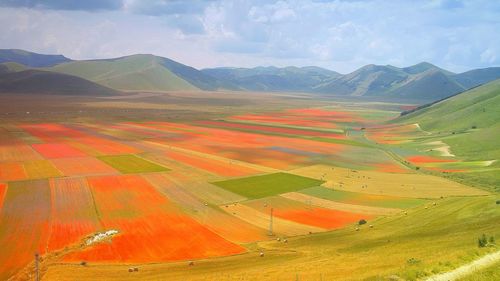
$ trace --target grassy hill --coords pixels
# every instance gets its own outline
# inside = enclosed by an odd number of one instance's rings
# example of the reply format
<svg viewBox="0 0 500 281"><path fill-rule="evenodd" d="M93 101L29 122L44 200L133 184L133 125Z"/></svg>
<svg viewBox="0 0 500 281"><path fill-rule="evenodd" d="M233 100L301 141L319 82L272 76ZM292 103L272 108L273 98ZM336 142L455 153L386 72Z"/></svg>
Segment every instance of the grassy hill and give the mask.
<svg viewBox="0 0 500 281"><path fill-rule="evenodd" d="M138 91L149 91L194 90L215 90L221 86L216 79L210 76L206 75L195 69L175 62L168 59L151 55L133 55L114 59L81 61L74 61L57 65L46 69L47 70L77 76L97 83L107 87L119 90Z"/></svg>
<svg viewBox="0 0 500 281"><path fill-rule="evenodd" d="M71 61L71 60L61 55L47 55L34 53L22 50L14 49L0 49L0 63L9 62L14 62L28 66L33 67L46 67L55 65L61 63Z"/></svg>
<svg viewBox="0 0 500 281"><path fill-rule="evenodd" d="M481 181L487 184L494 185L500 184L500 179L496 168L500 167L500 146L498 140L500 136L500 79L499 79L444 100L396 119L399 123L418 123L423 130L428 131L450 146L453 153L459 157L470 161L481 160L496 160L490 172L472 173L463 173L462 177L477 181Z"/></svg>
<svg viewBox="0 0 500 281"><path fill-rule="evenodd" d="M119 94L117 91L94 83L81 78L69 75L36 70L25 70L23 71L0 74L0 93L33 94L49 94L64 95L87 96L107 96Z"/></svg>

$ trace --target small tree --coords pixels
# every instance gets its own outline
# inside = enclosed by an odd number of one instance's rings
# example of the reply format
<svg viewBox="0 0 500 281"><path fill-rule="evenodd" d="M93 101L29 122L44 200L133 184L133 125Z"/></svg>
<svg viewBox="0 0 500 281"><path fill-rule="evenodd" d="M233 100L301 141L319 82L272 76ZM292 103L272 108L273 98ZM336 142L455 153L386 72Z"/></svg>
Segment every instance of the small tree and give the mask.
<svg viewBox="0 0 500 281"><path fill-rule="evenodd" d="M489 240L490 245L491 244L495 244L495 240L494 236L491 236Z"/></svg>
<svg viewBox="0 0 500 281"><path fill-rule="evenodd" d="M358 224L361 225L365 224L368 222L364 219L360 219L362 220L359 220Z"/></svg>

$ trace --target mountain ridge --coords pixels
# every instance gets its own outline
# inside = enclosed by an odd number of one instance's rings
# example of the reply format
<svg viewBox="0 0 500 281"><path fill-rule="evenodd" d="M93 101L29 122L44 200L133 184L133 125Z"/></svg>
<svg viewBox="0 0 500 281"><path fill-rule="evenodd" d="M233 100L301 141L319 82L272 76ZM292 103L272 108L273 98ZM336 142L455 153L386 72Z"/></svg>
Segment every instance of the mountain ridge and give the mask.
<svg viewBox="0 0 500 281"><path fill-rule="evenodd" d="M72 60L60 55L43 55L15 49L0 50L0 72L12 72L34 69L72 75L118 91L216 91L220 90L243 91L302 92L328 96L374 97L388 99L398 98L426 102L438 100L491 81L500 78L500 67L494 67L472 70L461 73L454 73L436 66L428 62L423 62L402 68L390 65L366 65L350 73L343 74L327 69L315 66L298 67L294 66L281 67L269 66L260 66L252 68L232 67L204 68L200 70L164 57L147 54L138 54L107 59L83 60Z"/></svg>

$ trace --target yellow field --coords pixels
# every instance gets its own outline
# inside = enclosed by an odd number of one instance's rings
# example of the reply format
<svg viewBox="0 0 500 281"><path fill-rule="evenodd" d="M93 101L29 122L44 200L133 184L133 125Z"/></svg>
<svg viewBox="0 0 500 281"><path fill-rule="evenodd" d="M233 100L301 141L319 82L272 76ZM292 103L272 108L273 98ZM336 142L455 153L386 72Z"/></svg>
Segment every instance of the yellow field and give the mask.
<svg viewBox="0 0 500 281"><path fill-rule="evenodd" d="M290 173L323 180L327 182L323 186L329 188L348 191L371 194L418 198L436 198L452 196L468 196L487 195L488 192L466 186L440 177L414 173L388 173L372 171L355 170L338 167L334 167L323 165L315 165L292 170L291 169Z"/></svg>

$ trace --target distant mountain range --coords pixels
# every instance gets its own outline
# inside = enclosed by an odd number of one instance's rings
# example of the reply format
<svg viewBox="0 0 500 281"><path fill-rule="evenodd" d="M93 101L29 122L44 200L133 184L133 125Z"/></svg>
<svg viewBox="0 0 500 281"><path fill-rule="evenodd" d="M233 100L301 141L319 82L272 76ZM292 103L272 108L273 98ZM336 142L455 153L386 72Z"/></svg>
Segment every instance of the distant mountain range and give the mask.
<svg viewBox="0 0 500 281"><path fill-rule="evenodd" d="M351 73L343 75L337 72L318 67L297 67L215 68L198 70L166 58L151 55L141 54L111 59L93 60L71 60L61 55L43 55L20 50L0 50L0 76L15 72L25 71L31 69L77 77L88 81L87 85L91 88L96 89L93 83L103 87L101 91L106 92L110 89L117 91L174 91L213 90L294 92L315 93L319 95L373 97L387 99L403 99L423 101L433 101L456 94L481 84L500 78L500 67L478 69L456 74L425 62L410 67L400 68L388 65L367 65ZM1 84L8 80L0 80L0 92L10 88ZM35 89L37 88L26 84L26 88ZM53 92L61 91L61 87L57 86L58 90ZM22 87L18 85L17 88L20 92Z"/></svg>

